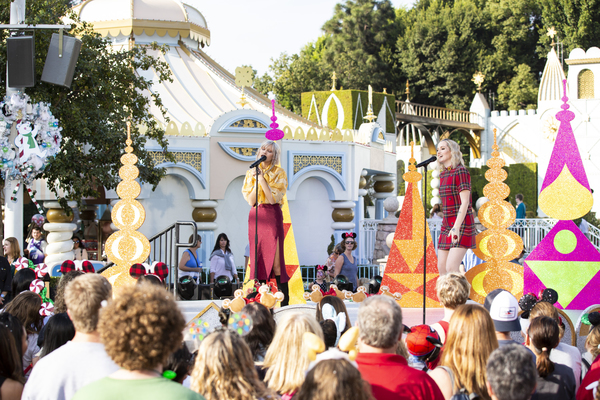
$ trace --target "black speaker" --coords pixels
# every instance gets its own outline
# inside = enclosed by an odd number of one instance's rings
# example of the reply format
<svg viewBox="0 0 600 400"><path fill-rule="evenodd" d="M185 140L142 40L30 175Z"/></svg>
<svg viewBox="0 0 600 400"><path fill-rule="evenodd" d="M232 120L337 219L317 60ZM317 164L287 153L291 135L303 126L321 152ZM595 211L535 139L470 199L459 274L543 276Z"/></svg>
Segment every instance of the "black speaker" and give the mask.
<svg viewBox="0 0 600 400"><path fill-rule="evenodd" d="M81 48L82 42L78 39L73 37L62 35L62 56L59 58L60 35L55 33L52 36L45 63L41 79L44 82L69 87L72 82L74 71Z"/></svg>
<svg viewBox="0 0 600 400"><path fill-rule="evenodd" d="M31 36L21 36L17 37L11 37L7 38L8 86L14 88L33 87L35 84L35 61L34 57L35 51L34 38Z"/></svg>

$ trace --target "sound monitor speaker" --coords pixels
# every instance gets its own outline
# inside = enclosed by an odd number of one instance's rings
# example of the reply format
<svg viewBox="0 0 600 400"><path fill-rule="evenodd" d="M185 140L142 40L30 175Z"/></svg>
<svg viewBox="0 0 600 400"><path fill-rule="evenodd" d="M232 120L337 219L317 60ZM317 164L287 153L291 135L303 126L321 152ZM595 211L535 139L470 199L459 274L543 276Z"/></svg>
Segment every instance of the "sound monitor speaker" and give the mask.
<svg viewBox="0 0 600 400"><path fill-rule="evenodd" d="M21 36L17 37L11 37L7 38L7 53L8 75L8 86L14 88L33 87L35 84L35 63L34 56L35 52L34 39L32 36Z"/></svg>
<svg viewBox="0 0 600 400"><path fill-rule="evenodd" d="M74 71L81 48L82 42L78 39L73 37L62 35L62 57L59 57L59 51L60 39L59 34L54 33L52 36L45 63L42 75L41 80L45 82L62 86L70 87L73 79Z"/></svg>

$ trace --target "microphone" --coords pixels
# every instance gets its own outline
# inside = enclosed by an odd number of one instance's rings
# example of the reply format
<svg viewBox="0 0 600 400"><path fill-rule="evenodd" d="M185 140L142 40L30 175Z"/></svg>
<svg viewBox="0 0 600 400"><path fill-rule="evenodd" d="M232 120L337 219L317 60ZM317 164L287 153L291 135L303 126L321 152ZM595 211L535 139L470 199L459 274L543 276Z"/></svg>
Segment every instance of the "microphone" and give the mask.
<svg viewBox="0 0 600 400"><path fill-rule="evenodd" d="M264 155L262 156L249 166L249 169L255 168L256 167L262 162L266 160L268 158Z"/></svg>
<svg viewBox="0 0 600 400"><path fill-rule="evenodd" d="M437 160L437 158L436 156L432 156L432 157L416 165L416 168L418 168L426 166L433 162Z"/></svg>

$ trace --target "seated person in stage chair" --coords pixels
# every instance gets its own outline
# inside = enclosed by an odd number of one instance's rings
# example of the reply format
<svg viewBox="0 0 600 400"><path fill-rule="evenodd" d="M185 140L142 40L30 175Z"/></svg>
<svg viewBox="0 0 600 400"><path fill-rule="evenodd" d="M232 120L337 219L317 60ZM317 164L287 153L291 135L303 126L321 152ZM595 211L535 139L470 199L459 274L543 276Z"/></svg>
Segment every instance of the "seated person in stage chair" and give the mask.
<svg viewBox="0 0 600 400"><path fill-rule="evenodd" d="M186 250L183 254L179 263L179 277L188 276L192 278L197 283L199 283L200 278L202 270L202 265L200 249L202 243L202 239L198 234L196 243L193 243L191 247ZM192 242L193 238L192 234L189 239L189 242Z"/></svg>
<svg viewBox="0 0 600 400"><path fill-rule="evenodd" d="M425 399L444 400L443 395L433 379L424 372L411 368L404 357L395 354L403 329L401 308L392 298L385 296L373 296L361 303L358 314L359 340L358 347L359 351L356 361L363 379L371 384L373 396L376 400L399 399L410 399L421 400Z"/></svg>

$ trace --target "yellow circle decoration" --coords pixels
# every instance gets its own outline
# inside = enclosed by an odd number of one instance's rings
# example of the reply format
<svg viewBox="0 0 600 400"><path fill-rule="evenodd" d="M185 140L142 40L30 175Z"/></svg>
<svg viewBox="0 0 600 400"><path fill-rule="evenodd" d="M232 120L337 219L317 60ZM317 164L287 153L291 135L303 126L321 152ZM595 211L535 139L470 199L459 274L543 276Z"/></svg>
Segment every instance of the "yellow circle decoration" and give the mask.
<svg viewBox="0 0 600 400"><path fill-rule="evenodd" d="M139 171L135 164L138 159L132 152L130 133L130 124L128 121L127 126L126 154L121 157L121 161L124 165L119 169L119 176L124 180L117 186L117 192L121 200L116 204L111 213L112 221L119 230L110 235L105 244L105 250L108 257L115 265L101 273L116 287L135 282L128 272L132 264L144 262L148 258L150 251L150 244L147 238L136 230L143 225L145 218L145 211L142 205L135 199L140 193L140 186L135 180L139 175Z"/></svg>

